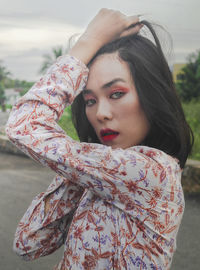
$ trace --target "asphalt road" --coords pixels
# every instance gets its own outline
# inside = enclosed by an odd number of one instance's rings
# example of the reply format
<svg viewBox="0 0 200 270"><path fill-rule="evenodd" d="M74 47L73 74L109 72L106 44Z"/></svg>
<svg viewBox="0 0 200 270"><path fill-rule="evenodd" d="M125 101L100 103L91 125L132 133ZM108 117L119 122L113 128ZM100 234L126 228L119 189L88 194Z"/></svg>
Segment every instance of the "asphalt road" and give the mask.
<svg viewBox="0 0 200 270"><path fill-rule="evenodd" d="M0 225L0 270L51 270L55 264L60 261L63 249L61 248L53 254L37 260L29 262L25 262L15 254L12 250L13 237L16 229L17 224L35 195L45 190L51 182L55 174L54 172L49 169L44 167L32 160L24 157L0 153L0 216L1 220ZM178 234L177 245L177 250L175 254L171 270L200 270L200 197L186 197L186 207L182 223Z"/></svg>

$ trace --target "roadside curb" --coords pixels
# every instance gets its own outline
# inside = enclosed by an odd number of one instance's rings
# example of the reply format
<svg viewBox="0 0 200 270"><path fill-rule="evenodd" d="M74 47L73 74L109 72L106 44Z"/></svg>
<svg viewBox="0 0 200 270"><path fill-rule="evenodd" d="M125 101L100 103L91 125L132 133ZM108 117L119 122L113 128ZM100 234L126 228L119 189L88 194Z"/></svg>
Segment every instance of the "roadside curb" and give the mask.
<svg viewBox="0 0 200 270"><path fill-rule="evenodd" d="M200 195L200 161L188 159L185 167L182 174L182 181L183 189L186 194L196 194Z"/></svg>
<svg viewBox="0 0 200 270"><path fill-rule="evenodd" d="M17 155L23 156L28 158L30 158L26 155L13 144L10 141L6 135L0 135L0 152L12 154Z"/></svg>

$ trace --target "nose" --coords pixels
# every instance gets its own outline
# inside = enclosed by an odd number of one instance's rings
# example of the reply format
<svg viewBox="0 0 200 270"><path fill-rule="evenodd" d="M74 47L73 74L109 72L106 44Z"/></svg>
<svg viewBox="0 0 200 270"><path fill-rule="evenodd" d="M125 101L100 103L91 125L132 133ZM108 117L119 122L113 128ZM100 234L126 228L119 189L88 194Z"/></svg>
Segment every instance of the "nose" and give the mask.
<svg viewBox="0 0 200 270"><path fill-rule="evenodd" d="M111 107L109 103L105 101L101 101L103 102L99 102L96 114L97 119L100 121L111 120L112 118L112 112Z"/></svg>

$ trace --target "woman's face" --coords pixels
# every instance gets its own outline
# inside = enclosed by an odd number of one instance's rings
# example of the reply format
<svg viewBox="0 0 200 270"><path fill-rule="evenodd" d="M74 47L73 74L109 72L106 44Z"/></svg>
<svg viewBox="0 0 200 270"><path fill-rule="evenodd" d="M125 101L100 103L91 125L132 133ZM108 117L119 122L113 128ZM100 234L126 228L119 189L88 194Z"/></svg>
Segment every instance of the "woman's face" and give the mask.
<svg viewBox="0 0 200 270"><path fill-rule="evenodd" d="M120 59L117 53L111 53L98 56L89 68L89 74L87 84L85 90L83 91L83 95L86 105L86 114L89 121L93 127L98 137L102 144L110 146L114 149L119 148L126 149L126 148L140 144L146 136L149 130L149 124L145 115L140 105L138 95L133 82L128 65L127 63Z"/></svg>

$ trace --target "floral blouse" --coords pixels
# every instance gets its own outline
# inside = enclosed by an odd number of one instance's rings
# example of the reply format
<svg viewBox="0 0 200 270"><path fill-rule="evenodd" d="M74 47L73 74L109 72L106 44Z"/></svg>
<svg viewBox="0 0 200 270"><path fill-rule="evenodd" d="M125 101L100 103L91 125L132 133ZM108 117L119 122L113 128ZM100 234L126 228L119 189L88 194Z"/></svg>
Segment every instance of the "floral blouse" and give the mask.
<svg viewBox="0 0 200 270"><path fill-rule="evenodd" d="M146 269L161 270L170 268L173 255L176 249L176 238L184 210L185 205L181 181L181 170L177 160L159 150L144 146L134 146L124 150L120 148L115 149L101 144L77 142L70 138L57 123L61 116L66 106L71 104L75 98L85 86L89 70L81 61L69 55L65 55L58 58L48 71L23 97L19 98L13 107L6 126L6 132L10 140L14 144L30 157L55 171L57 175L47 190L36 196L22 218L16 231L14 242L14 250L27 261L52 253L64 243L64 252L62 260L54 269L59 270L69 269L106 270L115 269L119 270ZM50 196L50 210L44 214L46 196Z"/></svg>

